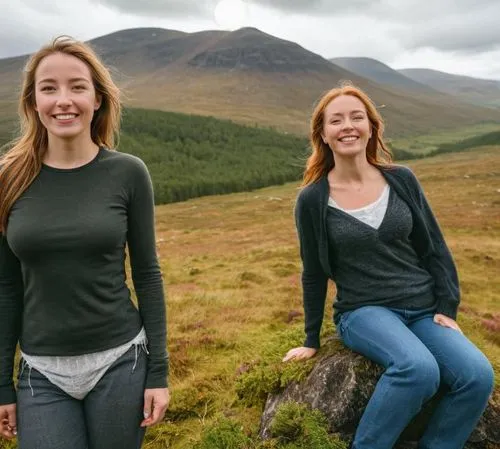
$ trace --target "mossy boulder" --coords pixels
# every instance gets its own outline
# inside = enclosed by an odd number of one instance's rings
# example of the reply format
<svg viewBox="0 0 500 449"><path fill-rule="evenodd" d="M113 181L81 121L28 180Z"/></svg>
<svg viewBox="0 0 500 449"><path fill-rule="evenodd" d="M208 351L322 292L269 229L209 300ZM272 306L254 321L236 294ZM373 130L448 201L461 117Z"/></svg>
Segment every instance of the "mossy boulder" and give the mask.
<svg viewBox="0 0 500 449"><path fill-rule="evenodd" d="M319 410L325 417L328 424L328 433L340 435L343 440L350 441L365 408L379 378L383 372L383 368L360 355L345 349L333 353L329 353L318 359L314 367L304 380L291 382L279 392L269 394L261 420L260 437L264 439L273 437L272 424L276 412L282 404L293 402L301 404L307 404L313 409ZM500 404L491 398L488 407L464 449L485 449L500 448ZM440 390L432 400L427 403L421 411L412 421L403 433L396 447L402 449L413 448L425 429L432 413L445 390Z"/></svg>

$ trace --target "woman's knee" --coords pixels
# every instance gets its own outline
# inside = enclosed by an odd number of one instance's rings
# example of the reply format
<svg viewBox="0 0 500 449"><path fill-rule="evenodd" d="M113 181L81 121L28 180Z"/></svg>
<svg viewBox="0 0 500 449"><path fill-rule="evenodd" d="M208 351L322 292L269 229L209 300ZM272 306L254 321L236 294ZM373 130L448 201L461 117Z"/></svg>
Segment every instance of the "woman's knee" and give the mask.
<svg viewBox="0 0 500 449"><path fill-rule="evenodd" d="M457 387L464 387L469 389L475 397L484 397L488 398L492 392L494 387L494 371L490 363L486 357L483 356L473 361L466 361L467 364L460 379L461 381Z"/></svg>
<svg viewBox="0 0 500 449"><path fill-rule="evenodd" d="M434 357L430 354L408 354L405 360L399 362L398 367L402 376L406 376L409 384L414 388L422 393L426 397L430 397L434 395L439 388L440 382L440 369Z"/></svg>

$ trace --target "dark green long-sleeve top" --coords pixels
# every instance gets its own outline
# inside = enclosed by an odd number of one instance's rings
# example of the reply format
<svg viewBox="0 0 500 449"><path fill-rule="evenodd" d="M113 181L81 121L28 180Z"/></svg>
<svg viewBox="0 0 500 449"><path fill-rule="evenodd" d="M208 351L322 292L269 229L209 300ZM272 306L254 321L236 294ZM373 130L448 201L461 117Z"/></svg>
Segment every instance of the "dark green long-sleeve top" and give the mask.
<svg viewBox="0 0 500 449"><path fill-rule="evenodd" d="M295 217L300 245L300 253L303 265L302 277L303 297L305 316L305 347L319 348L320 344L320 332L323 319L328 279L336 280L332 262L336 249L334 243L328 240L327 225L327 216L329 192L329 186L326 175L319 180L305 187L299 194L295 209ZM436 313L441 313L455 319L460 299L459 281L455 265L433 212L416 177L409 168L395 165L379 169L389 185L409 207L413 224L409 239L422 265L433 278L433 293L436 304ZM399 307L406 308L405 298L402 298ZM360 302L358 308L367 304Z"/></svg>
<svg viewBox="0 0 500 449"><path fill-rule="evenodd" d="M148 370L146 388L161 388L167 386L168 360L166 349L166 315L162 277L156 253L153 190L149 174L143 162L134 156L100 148L97 156L86 165L73 169L59 169L43 166L38 176L12 207L5 236L0 236L0 404L14 403L16 399L12 378L15 348L18 341L25 354L71 356L106 350L123 344L135 337L144 325L148 339ZM129 251L132 277L139 308L134 307L126 282L125 261L127 244Z"/></svg>

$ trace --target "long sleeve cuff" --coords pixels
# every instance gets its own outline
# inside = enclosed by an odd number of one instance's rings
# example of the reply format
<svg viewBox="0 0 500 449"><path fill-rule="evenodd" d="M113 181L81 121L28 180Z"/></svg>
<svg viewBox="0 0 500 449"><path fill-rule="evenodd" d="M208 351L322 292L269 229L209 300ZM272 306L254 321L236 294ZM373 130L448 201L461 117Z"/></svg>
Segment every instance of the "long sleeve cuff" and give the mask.
<svg viewBox="0 0 500 449"><path fill-rule="evenodd" d="M9 385L0 386L0 405L4 405L16 403L17 398L16 397L16 392L13 383Z"/></svg>
<svg viewBox="0 0 500 449"><path fill-rule="evenodd" d="M458 303L457 303L453 301L448 301L442 300L438 302L436 313L442 314L456 320L458 307Z"/></svg>
<svg viewBox="0 0 500 449"><path fill-rule="evenodd" d="M169 363L168 356L162 360L156 360L148 359L148 368L146 382L146 388L150 389L155 388L167 388L168 386Z"/></svg>
<svg viewBox="0 0 500 449"><path fill-rule="evenodd" d="M304 347L319 349L320 347L320 340L319 336L306 336L305 342L304 343Z"/></svg>

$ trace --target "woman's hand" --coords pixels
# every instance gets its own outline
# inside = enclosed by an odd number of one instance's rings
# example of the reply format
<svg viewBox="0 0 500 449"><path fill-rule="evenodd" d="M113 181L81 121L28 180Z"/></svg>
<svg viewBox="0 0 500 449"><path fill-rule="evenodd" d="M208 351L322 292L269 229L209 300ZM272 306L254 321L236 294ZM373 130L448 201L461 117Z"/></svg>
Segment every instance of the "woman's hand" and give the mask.
<svg viewBox="0 0 500 449"><path fill-rule="evenodd" d="M14 438L17 434L16 411L16 403L12 403L14 404L0 405L0 435L6 439L10 439Z"/></svg>
<svg viewBox="0 0 500 449"><path fill-rule="evenodd" d="M460 328L456 322L456 321L449 317L445 315L441 314L435 314L434 317L434 322L437 324L442 325L440 326L451 328L458 331L463 334L462 330Z"/></svg>
<svg viewBox="0 0 500 449"><path fill-rule="evenodd" d="M317 350L317 349L313 348L303 347L297 347L288 351L282 361L286 362L290 360L306 360L311 358L316 354Z"/></svg>
<svg viewBox="0 0 500 449"><path fill-rule="evenodd" d="M144 419L141 423L141 427L148 427L159 423L164 417L170 401L170 394L168 388L158 388L154 389L146 389L144 393Z"/></svg>

